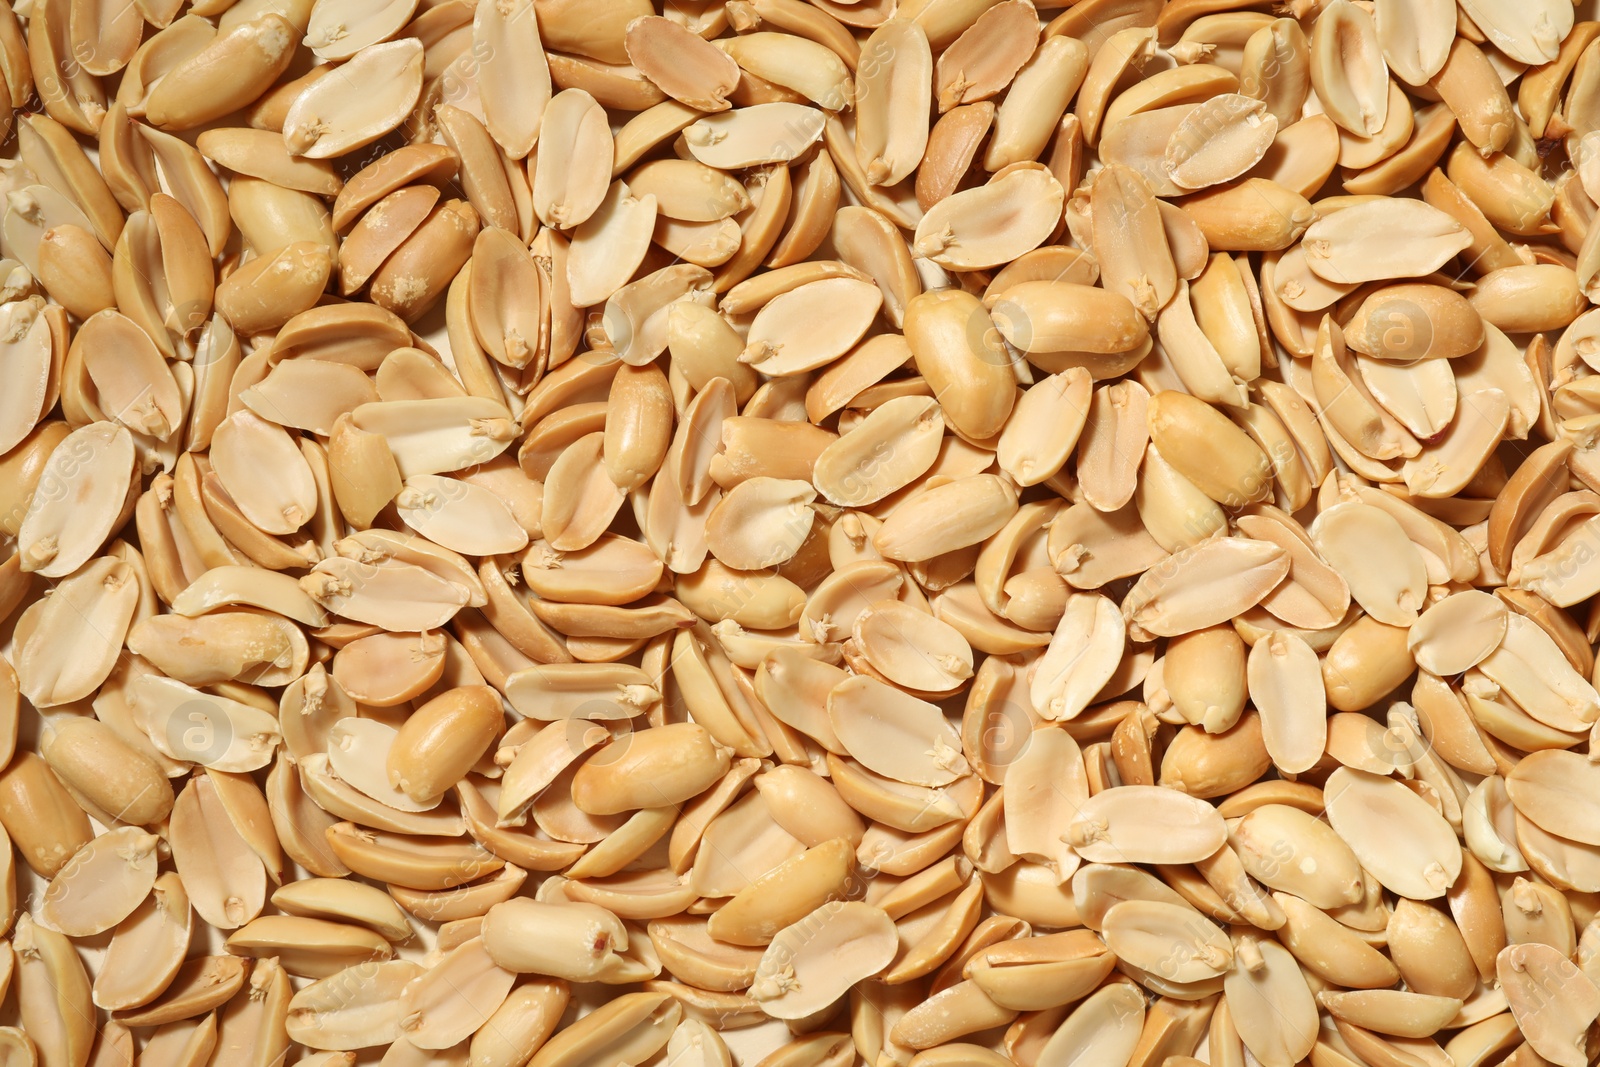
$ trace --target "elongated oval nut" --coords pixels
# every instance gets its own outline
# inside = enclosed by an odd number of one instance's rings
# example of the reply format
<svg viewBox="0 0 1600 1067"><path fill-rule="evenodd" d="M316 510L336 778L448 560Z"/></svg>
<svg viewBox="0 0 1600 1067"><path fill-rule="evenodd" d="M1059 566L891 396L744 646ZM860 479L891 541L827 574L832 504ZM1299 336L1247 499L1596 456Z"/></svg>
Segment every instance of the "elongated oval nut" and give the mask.
<svg viewBox="0 0 1600 1067"><path fill-rule="evenodd" d="M1320 666L1315 653L1304 640L1289 632L1279 630L1259 640L1250 652L1248 671L1250 695L1260 713L1264 747L1278 768L1289 773L1302 773L1323 757L1327 742L1326 694Z"/></svg>
<svg viewBox="0 0 1600 1067"><path fill-rule="evenodd" d="M489 957L481 938L473 938L449 950L434 967L405 987L400 998L400 1030L403 1037L418 1048L448 1048L464 1041L483 1026L507 997L515 980L515 975L499 966Z"/></svg>
<svg viewBox="0 0 1600 1067"><path fill-rule="evenodd" d="M822 906L776 936L763 956L749 995L759 1003L763 1012L775 1018L799 1018L831 1003L854 982L886 968L895 953L894 925L882 910L860 902L835 901Z"/></svg>
<svg viewBox="0 0 1600 1067"><path fill-rule="evenodd" d="M532 0L492 5L474 14L473 43L484 55L477 72L478 90L488 130L502 149L512 160L524 159L533 149L553 89Z"/></svg>
<svg viewBox="0 0 1600 1067"><path fill-rule="evenodd" d="M861 58L856 67L855 97L857 111L855 157L867 181L875 186L891 186L907 177L923 160L929 140L929 112L933 94L934 58L924 25L913 19L891 19L874 29L861 49Z"/></svg>
<svg viewBox="0 0 1600 1067"><path fill-rule="evenodd" d="M372 276L370 291L373 301L409 322L425 314L444 293L450 281L468 260L480 227L480 215L467 201L451 200L438 206Z"/></svg>
<svg viewBox="0 0 1600 1067"><path fill-rule="evenodd" d="M287 111L283 128L285 143L292 154L320 159L337 156L371 143L399 125L415 104L422 88L423 50L419 42L405 39L368 46L360 51L343 67L344 76L382 87L372 94L340 94L340 82L321 80L304 89Z"/></svg>
<svg viewBox="0 0 1600 1067"><path fill-rule="evenodd" d="M70 719L59 724L41 747L41 755L64 784L80 793L100 808L131 824L145 826L161 821L170 813L175 794L160 765L97 719Z"/></svg>
<svg viewBox="0 0 1600 1067"><path fill-rule="evenodd" d="M123 827L104 834L77 851L51 882L40 904L40 916L54 928L70 936L81 937L102 933L128 917L149 892L155 883L157 858L155 852L158 839L138 827Z"/></svg>
<svg viewBox="0 0 1600 1067"><path fill-rule="evenodd" d="M543 666L533 665L518 671L506 679L506 698L523 715L546 721L571 718L616 719L632 718L660 701L662 693L654 687L652 677L641 669L622 664L553 664Z"/></svg>
<svg viewBox="0 0 1600 1067"><path fill-rule="evenodd" d="M792 161L821 139L826 118L823 111L797 103L782 101L756 104L730 111L720 110L695 121L683 131L684 142L694 159L713 167L728 170Z"/></svg>
<svg viewBox="0 0 1600 1067"><path fill-rule="evenodd" d="M169 831L173 861L191 903L203 919L220 929L234 930L256 918L265 903L267 873L260 858L232 822L209 774L191 779L175 801Z"/></svg>
<svg viewBox="0 0 1600 1067"><path fill-rule="evenodd" d="M918 223L912 251L945 267L961 270L983 269L1014 259L1044 243L1059 216L1065 193L1053 175L1041 165L1022 163L1001 170L983 186L953 194L937 203Z"/></svg>
<svg viewBox="0 0 1600 1067"><path fill-rule="evenodd" d="M485 686L465 686L439 695L415 711L402 725L389 752L387 767L391 783L417 802L427 802L444 794L459 781L484 753L504 726L500 694Z"/></svg>
<svg viewBox="0 0 1600 1067"><path fill-rule="evenodd" d="M736 569L756 570L779 565L792 558L808 537L815 521L815 489L806 481L760 476L743 481L721 497L707 518L705 531L708 550L721 562Z"/></svg>
<svg viewBox="0 0 1600 1067"><path fill-rule="evenodd" d="M712 916L707 925L707 932L718 940L740 945L762 946L768 944L779 932L824 904L842 897L854 866L854 850L847 839L835 838L824 842L782 863L740 891Z"/></svg>
<svg viewBox="0 0 1600 1067"><path fill-rule="evenodd" d="M422 975L422 967L405 959L362 962L304 986L291 999L285 1024L290 1038L311 1048L332 1051L348 1051L392 1041L399 1037L399 997L405 986Z"/></svg>
<svg viewBox="0 0 1600 1067"><path fill-rule="evenodd" d="M1319 514L1309 533L1320 554L1350 583L1352 597L1373 618L1388 625L1407 626L1414 622L1426 594L1427 572L1420 553L1410 542L1398 521L1382 510L1366 504L1352 503L1332 507ZM1382 567L1369 566L1374 558L1386 561Z"/></svg>
<svg viewBox="0 0 1600 1067"><path fill-rule="evenodd" d="M1600 991L1560 951L1546 944L1513 945L1501 950L1496 959L1496 974L1518 1025L1539 1055L1564 1067L1573 1067L1586 1056L1578 1047L1595 1015L1600 1015Z"/></svg>
<svg viewBox="0 0 1600 1067"><path fill-rule="evenodd" d="M1461 850L1454 833L1437 812L1396 781L1367 772L1341 767L1331 775L1326 790L1329 821L1370 871L1389 889L1411 899L1425 900L1444 895L1460 872ZM1374 836L1374 829L1381 825L1390 827L1387 835Z"/></svg>
<svg viewBox="0 0 1600 1067"><path fill-rule="evenodd" d="M1300 966L1290 952L1276 941L1245 935L1237 946L1234 963L1223 982L1230 1018L1243 1044L1264 1066L1287 1067L1309 1054L1318 1040L1317 1005Z"/></svg>
<svg viewBox="0 0 1600 1067"><path fill-rule="evenodd" d="M669 96L703 112L725 111L729 106L726 97L739 82L739 68L735 61L678 24L664 17L651 15L629 22L624 40L628 59Z"/></svg>
<svg viewBox="0 0 1600 1067"><path fill-rule="evenodd" d="M101 420L74 430L51 452L23 514L17 536L18 565L23 572L36 572L46 578L64 578L88 561L107 539L129 492L134 460L132 435L124 428Z"/></svg>
<svg viewBox="0 0 1600 1067"><path fill-rule="evenodd" d="M1231 627L1214 627L1188 633L1170 640L1163 661L1162 679L1173 705L1185 721L1201 724L1209 734L1229 730L1239 720L1249 696L1246 671L1248 650Z"/></svg>
<svg viewBox="0 0 1600 1067"><path fill-rule="evenodd" d="M245 334L262 332L280 326L313 306L325 288L332 271L330 251L318 242L300 241L291 243L249 262L228 276L216 290L216 306L239 333Z"/></svg>
<svg viewBox="0 0 1600 1067"><path fill-rule="evenodd" d="M575 772L572 782L573 802L582 810L598 816L681 804L704 791L727 772L730 757L726 749L717 746L708 731L692 723L680 723L628 735L590 756Z"/></svg>
<svg viewBox="0 0 1600 1067"><path fill-rule="evenodd" d="M1148 633L1175 636L1222 622L1258 603L1287 573L1289 562L1286 552L1274 545L1247 542L1239 538L1220 537L1175 552L1167 567L1148 570L1124 599L1122 611L1132 625Z"/></svg>
<svg viewBox="0 0 1600 1067"><path fill-rule="evenodd" d="M857 617L853 631L854 642L862 657L874 668L893 683L914 690L930 692L944 691L959 686L972 675L973 653L968 641L957 629L927 613L902 604L884 603L873 606Z"/></svg>
<svg viewBox="0 0 1600 1067"><path fill-rule="evenodd" d="M1477 665L1498 647L1506 632L1507 612L1503 601L1474 591L1465 591L1445 598L1429 607L1410 628L1407 644L1420 667L1441 677L1461 674Z"/></svg>
<svg viewBox="0 0 1600 1067"><path fill-rule="evenodd" d="M841 746L871 770L905 783L934 786L947 785L969 771L966 761L959 752L960 738L936 707L865 675L842 679L827 695L828 717Z"/></svg>
<svg viewBox="0 0 1600 1067"><path fill-rule="evenodd" d="M1546 329L1558 329L1571 323L1584 308L1585 300L1577 291L1577 278L1562 264L1536 264L1502 268L1485 276L1470 300L1485 322L1504 330L1518 333Z"/></svg>
<svg viewBox="0 0 1600 1067"><path fill-rule="evenodd" d="M1314 22L1311 37L1311 79L1319 98L1329 110L1329 115L1345 129L1357 135L1373 136L1382 128L1386 115L1388 95L1387 72L1373 20L1365 11L1347 2L1335 1Z"/></svg>
<svg viewBox="0 0 1600 1067"><path fill-rule="evenodd" d="M1303 242L1309 269L1326 279L1345 284L1427 274L1470 245L1470 236L1462 225L1442 211L1420 201L1382 198L1327 215L1313 223L1305 232ZM1388 233L1392 242L1376 248L1362 234Z"/></svg>
<svg viewBox="0 0 1600 1067"><path fill-rule="evenodd" d="M1377 358L1406 361L1421 358L1456 358L1474 351L1484 342L1482 321L1465 297L1441 286L1402 283L1381 288L1366 298L1343 328L1345 343L1354 350Z"/></svg>
<svg viewBox="0 0 1600 1067"><path fill-rule="evenodd" d="M857 507L870 504L908 485L934 464L943 435L944 415L938 402L926 397L895 397L874 410L859 426L823 449L813 468L813 483L831 503Z"/></svg>
<svg viewBox="0 0 1600 1067"><path fill-rule="evenodd" d="M647 1059L666 1045L684 1013L683 1007L667 993L658 991L625 994L607 1003L556 1035L541 1048L529 1062L529 1067L574 1067L591 1062L593 1057L620 1063Z"/></svg>
<svg viewBox="0 0 1600 1067"><path fill-rule="evenodd" d="M962 969L984 992L1003 1006L1019 1010L1038 1010L1072 1001L1079 990L1092 991L1114 966L1115 957L1100 940L1084 931L1069 931L1004 941L981 950Z"/></svg>
<svg viewBox="0 0 1600 1067"><path fill-rule="evenodd" d="M1227 972L1233 957L1232 947L1221 929L1187 906L1150 901L1130 900L1114 904L1103 916L1101 932L1109 948L1120 958L1141 969L1156 973L1168 981L1186 983L1218 977Z"/></svg>
<svg viewBox="0 0 1600 1067"><path fill-rule="evenodd" d="M30 752L19 752L0 776L0 821L30 868L43 877L53 878L79 849L89 843L93 836L87 817L42 758Z"/></svg>
<svg viewBox="0 0 1600 1067"><path fill-rule="evenodd" d="M92 1003L89 978L79 954L67 936L35 923L26 912L19 916L12 942L15 950L18 1002L23 1028L39 1048L43 1062L75 1065L88 1063L96 1032L94 1007Z"/></svg>
<svg viewBox="0 0 1600 1067"><path fill-rule="evenodd" d="M996 327L1010 344L1030 353L1075 352L1113 354L1136 350L1149 336L1148 325L1127 296L1091 286L1067 281L1026 281L1004 289L990 305Z"/></svg>
<svg viewBox="0 0 1600 1067"><path fill-rule="evenodd" d="M614 148L605 119L605 113L591 95L578 87L557 93L546 108L539 132L543 150L559 164L535 168L531 193L535 212L545 224L566 227L580 225L597 209L610 183L610 165Z"/></svg>
<svg viewBox="0 0 1600 1067"><path fill-rule="evenodd" d="M160 997L139 1009L120 1013L118 1019L128 1025L141 1026L157 1026L180 1022L221 1006L243 988L249 966L246 961L227 955L197 957L186 961L169 987Z"/></svg>
<svg viewBox="0 0 1600 1067"><path fill-rule="evenodd" d="M1587 824L1588 799L1584 783L1593 776L1592 765L1579 754L1551 750L1532 754L1506 776L1506 787L1512 802L1519 813L1547 831L1593 845L1598 836Z"/></svg>
<svg viewBox="0 0 1600 1067"><path fill-rule="evenodd" d="M335 656L335 678L349 695L364 702L379 706L393 706L421 696L440 681L443 675L445 643L439 634L405 635L378 633L353 642Z"/></svg>
<svg viewBox="0 0 1600 1067"><path fill-rule="evenodd" d="M486 950L499 966L518 974L543 974L574 981L593 981L606 973L629 947L629 932L618 917L595 904L561 901L544 902L520 897L494 906L483 917L482 934Z"/></svg>
<svg viewBox="0 0 1600 1067"><path fill-rule="evenodd" d="M608 397L603 454L608 472L615 483L624 490L636 489L653 475L665 458L672 437L673 417L670 388L665 374L655 364L640 368L625 366L619 369Z"/></svg>
<svg viewBox="0 0 1600 1067"><path fill-rule="evenodd" d="M1354 711L1367 707L1398 685L1414 670L1415 665L1406 646L1407 629L1381 623L1363 615L1336 639L1323 658L1323 675L1331 706L1342 711Z"/></svg>
<svg viewBox="0 0 1600 1067"><path fill-rule="evenodd" d="M160 616L142 621L129 634L130 650L142 655L172 678L187 684L205 685L245 678L260 684L286 683L302 675L309 652L300 628L273 617L246 612L219 612L196 619Z"/></svg>
<svg viewBox="0 0 1600 1067"><path fill-rule="evenodd" d="M1159 784L1207 799L1230 794L1258 777L1273 761L1263 741L1260 715L1241 715L1234 725L1219 733L1208 733L1197 725L1181 728L1162 756Z"/></svg>
<svg viewBox="0 0 1600 1067"><path fill-rule="evenodd" d="M1096 594L1069 594L1048 646L1035 669L1029 692L1030 699L1045 717L1060 721L1077 718L1110 679L1126 647L1126 626L1109 598Z"/></svg>
<svg viewBox="0 0 1600 1067"><path fill-rule="evenodd" d="M166 439L182 420L182 401L173 377L149 338L127 317L111 310L103 310L84 323L74 341L83 345L83 364L100 395L99 402L109 415L133 431Z"/></svg>
<svg viewBox="0 0 1600 1067"><path fill-rule="evenodd" d="M1051 376L1028 389L1020 399L1001 436L997 456L1002 468L1022 486L1038 484L1053 476L1064 467L1080 438L1091 402L1092 378L1086 370L1076 367Z"/></svg>
<svg viewBox="0 0 1600 1067"><path fill-rule="evenodd" d="M1278 129L1278 119L1267 111L1265 103L1240 94L1223 94L1212 98L1188 114L1178 125L1167 144L1163 159L1167 172L1176 184L1188 189L1198 189L1223 183L1248 171L1266 154Z"/></svg>
<svg viewBox="0 0 1600 1067"><path fill-rule="evenodd" d="M1412 5L1382 3L1375 6L1376 32L1388 65L1402 80L1411 85L1422 85L1439 72L1445 63L1454 34L1449 24L1449 12L1440 4L1424 4Z"/></svg>
<svg viewBox="0 0 1600 1067"><path fill-rule="evenodd" d="M757 31L746 33L721 45L748 74L771 86L801 94L832 110L838 110L849 101L848 71L836 48L799 34ZM748 25L742 28L751 32L756 26Z"/></svg>
<svg viewBox="0 0 1600 1067"><path fill-rule="evenodd" d="M112 1010L139 1007L156 999L174 979L183 964L192 931L193 915L179 876L173 871L158 876L150 894L113 932L102 971L95 979L93 995L96 1006ZM142 975L128 975L119 965L124 962L139 961L146 970Z"/></svg>
<svg viewBox="0 0 1600 1067"><path fill-rule="evenodd" d="M882 304L882 294L875 285L855 277L818 279L776 297L760 308L751 324L745 350L738 358L766 374L783 375L814 369L841 356L863 336ZM827 309L827 329L818 329L818 315ZM813 332L796 335L799 323L809 323Z"/></svg>
<svg viewBox="0 0 1600 1067"><path fill-rule="evenodd" d="M115 645L125 639L140 597L136 573L130 565L109 556L96 559L57 585L54 595L37 610L33 629L17 657L18 689L38 708L52 707L87 698L114 670Z"/></svg>
<svg viewBox="0 0 1600 1067"><path fill-rule="evenodd" d="M450 889L486 874L492 874L504 866L504 862L470 840L464 843L445 837L425 837L358 830L350 823L342 822L328 828L326 838L335 855L355 872L375 880L423 891Z"/></svg>
<svg viewBox="0 0 1600 1067"><path fill-rule="evenodd" d="M1133 1056L1146 1021L1146 1005L1143 993L1132 983L1112 982L1103 986L1081 1002L1044 1044L1040 1054L1042 1063L1060 1062L1083 1051L1112 1060Z"/></svg>
<svg viewBox="0 0 1600 1067"><path fill-rule="evenodd" d="M1397 1036L1419 1038L1430 1037L1462 1007L1455 998L1433 997L1424 994L1391 990L1368 990L1339 993L1320 993L1317 1001L1337 1017L1367 1028Z"/></svg>
<svg viewBox="0 0 1600 1067"><path fill-rule="evenodd" d="M165 129L184 130L199 126L250 105L271 87L293 59L299 34L290 22L277 13L270 13L221 33L204 48L163 76L145 103L145 117L152 123Z"/></svg>
<svg viewBox="0 0 1600 1067"><path fill-rule="evenodd" d="M1129 785L1103 790L1083 803L1067 830L1069 841L1081 857L1096 862L1194 862L1179 857L1193 856L1201 859L1212 854L1226 839L1226 826L1211 804L1159 786Z"/></svg>
<svg viewBox="0 0 1600 1067"><path fill-rule="evenodd" d="M344 556L321 560L300 582L301 588L319 604L345 618L395 631L420 631L434 629L449 621L473 597L470 590L422 567L392 559L377 566Z"/></svg>
<svg viewBox="0 0 1600 1067"><path fill-rule="evenodd" d="M938 395L949 397L942 405L947 418L956 429L975 438L985 438L997 432L1010 414L1014 401L1009 358L990 330L989 315L975 297L955 290L920 295L906 308L906 337L919 369Z"/></svg>
<svg viewBox="0 0 1600 1067"><path fill-rule="evenodd" d="M1230 842L1251 875L1269 887L1294 894L1320 908L1334 909L1361 899L1361 865L1350 848L1327 823L1302 810L1280 804L1266 804L1247 814L1229 833Z"/></svg>
<svg viewBox="0 0 1600 1067"><path fill-rule="evenodd" d="M468 1050L469 1058L485 1064L512 1064L524 1061L543 1045L556 1030L571 997L570 988L562 981L530 980L514 987L500 1007L471 1039Z"/></svg>
<svg viewBox="0 0 1600 1067"><path fill-rule="evenodd" d="M371 927L393 942L402 942L411 936L412 927L401 910L388 895L372 887L344 879L312 878L284 884L272 894L272 903L285 912L308 917L352 921Z"/></svg>
<svg viewBox="0 0 1600 1067"><path fill-rule="evenodd" d="M1211 498L1228 507L1238 507L1248 502L1263 499L1271 493L1271 468L1267 457L1248 436L1215 408L1184 393L1163 390L1152 397L1146 410L1151 439L1175 467Z"/></svg>
<svg viewBox="0 0 1600 1067"><path fill-rule="evenodd" d="M1016 496L1007 483L992 475L973 475L923 492L901 504L873 537L874 546L887 558L915 562L975 544L999 530L1016 510Z"/></svg>
<svg viewBox="0 0 1600 1067"><path fill-rule="evenodd" d="M1084 42L1069 34L1052 34L1044 40L1020 70L996 114L996 133L986 151L983 161L985 170L996 172L1013 163L1038 158L1061 120L1073 95L1085 81L1092 52ZM1090 129L1086 136L1093 141L1094 130Z"/></svg>
<svg viewBox="0 0 1600 1067"><path fill-rule="evenodd" d="M1303 235L1316 218L1309 202L1297 192L1268 178L1248 177L1237 183L1214 187L1185 199L1184 210L1198 227L1212 250L1235 251L1273 251L1287 248ZM1263 204L1271 205L1268 211L1260 210Z"/></svg>

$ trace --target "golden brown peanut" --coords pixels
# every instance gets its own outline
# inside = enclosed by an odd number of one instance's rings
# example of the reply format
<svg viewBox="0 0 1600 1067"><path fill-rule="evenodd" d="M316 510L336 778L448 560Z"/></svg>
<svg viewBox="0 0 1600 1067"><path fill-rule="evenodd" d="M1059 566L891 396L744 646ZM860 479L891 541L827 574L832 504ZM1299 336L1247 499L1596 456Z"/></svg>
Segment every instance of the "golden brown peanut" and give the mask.
<svg viewBox="0 0 1600 1067"><path fill-rule="evenodd" d="M1407 645L1405 628L1386 625L1363 615L1337 638L1324 659L1322 668L1330 705L1342 711L1353 711L1368 707L1405 679L1415 667Z"/></svg>
<svg viewBox="0 0 1600 1067"><path fill-rule="evenodd" d="M1147 412L1151 439L1175 468L1215 501L1231 508L1253 501L1264 499L1271 493L1271 469L1266 455L1244 433L1215 408L1185 393L1166 391L1152 395Z"/></svg>
<svg viewBox="0 0 1600 1067"><path fill-rule="evenodd" d="M1239 184L1206 191L1186 198L1182 206L1199 227L1212 250L1245 251L1271 251L1287 247L1303 233L1313 220L1311 205L1302 197L1287 188L1264 178L1247 178Z"/></svg>
<svg viewBox="0 0 1600 1067"><path fill-rule="evenodd" d="M0 776L0 820L19 849L25 862L42 877L52 878L92 836L88 818L43 759L31 752L19 752Z"/></svg>
<svg viewBox="0 0 1600 1067"><path fill-rule="evenodd" d="M420 803L439 797L463 777L503 728L503 714L499 693L482 685L461 687L442 694L417 709L404 723L389 753L387 766L390 783Z"/></svg>
<svg viewBox="0 0 1600 1067"><path fill-rule="evenodd" d="M603 815L679 804L699 794L722 776L729 766L729 753L715 744L710 734L697 724L687 723L664 726L622 738L589 757L572 777L573 803L592 814Z"/></svg>
<svg viewBox="0 0 1600 1067"><path fill-rule="evenodd" d="M63 783L92 801L97 807L125 823L148 826L165 818L171 810L173 791L162 768L153 759L123 741L113 730L97 720L83 719L64 721L41 747L41 753Z"/></svg>
<svg viewBox="0 0 1600 1067"><path fill-rule="evenodd" d="M90 232L69 224L48 231L42 236L39 249L42 285L81 321L98 312L115 305L116 299L113 291L111 258Z"/></svg>
<svg viewBox="0 0 1600 1067"><path fill-rule="evenodd" d="M1248 713L1226 730L1211 735L1195 725L1181 728L1162 756L1160 783L1199 797L1217 797L1234 793L1245 784L1255 780L1271 761L1261 737L1260 718Z"/></svg>
<svg viewBox="0 0 1600 1067"><path fill-rule="evenodd" d="M357 428L346 413L336 421L328 448L330 479L335 499L345 520L356 529L368 528L376 516L401 490L403 486L398 468L386 442L380 435Z"/></svg>
<svg viewBox="0 0 1600 1067"><path fill-rule="evenodd" d="M1452 44L1444 66L1430 81L1431 86L1454 112L1463 132L1476 147L1485 152L1494 152L1503 149L1511 138L1514 120L1509 97L1482 50L1469 40L1458 37Z"/></svg>
<svg viewBox="0 0 1600 1067"><path fill-rule="evenodd" d="M976 298L961 292L949 291L919 295L906 309L906 336L918 368L936 395L948 396L946 411L954 427L976 440L989 437L1001 429L1015 402L1009 360L1003 349L997 346L988 314Z"/></svg>
<svg viewBox="0 0 1600 1067"><path fill-rule="evenodd" d="M273 329L311 307L323 290L331 273L331 258L326 247L310 242L296 242L251 261L230 275L217 289L216 305L238 332L248 334Z"/></svg>
<svg viewBox="0 0 1600 1067"><path fill-rule="evenodd" d="M254 21L240 25L218 35L208 46L169 73L146 102L146 117L155 125L174 130L190 129L253 104L273 83L293 59L298 33L292 24L277 13L269 13Z"/></svg>

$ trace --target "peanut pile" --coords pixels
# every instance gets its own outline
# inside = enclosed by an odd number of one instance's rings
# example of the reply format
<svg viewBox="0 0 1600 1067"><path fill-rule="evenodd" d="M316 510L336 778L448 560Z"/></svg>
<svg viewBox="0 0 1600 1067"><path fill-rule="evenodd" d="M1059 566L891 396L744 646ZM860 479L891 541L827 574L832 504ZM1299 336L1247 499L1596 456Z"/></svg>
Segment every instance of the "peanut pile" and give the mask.
<svg viewBox="0 0 1600 1067"><path fill-rule="evenodd" d="M459 0L0 0L0 1022L0 1067L1194 1067L1589 1067L1600 1049L1600 225L1600 23L1591 0L1169 0Z"/></svg>

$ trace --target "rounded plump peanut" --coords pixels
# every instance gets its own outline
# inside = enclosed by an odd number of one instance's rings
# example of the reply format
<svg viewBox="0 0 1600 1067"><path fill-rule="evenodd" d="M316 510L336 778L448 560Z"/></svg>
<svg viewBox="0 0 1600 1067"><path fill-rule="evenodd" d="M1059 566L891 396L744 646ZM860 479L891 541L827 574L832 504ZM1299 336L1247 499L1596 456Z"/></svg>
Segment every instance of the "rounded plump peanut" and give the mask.
<svg viewBox="0 0 1600 1067"><path fill-rule="evenodd" d="M589 757L575 773L572 780L573 802L581 809L595 815L609 815L646 808L658 808L678 804L699 794L722 776L729 766L729 755L704 728L692 723L671 724L622 737Z"/></svg>
<svg viewBox="0 0 1600 1067"><path fill-rule="evenodd" d="M1322 669L1330 706L1342 711L1359 710L1370 706L1405 679L1414 668L1414 662L1405 642L1407 629L1381 623L1363 615L1340 635L1326 653Z"/></svg>
<svg viewBox="0 0 1600 1067"><path fill-rule="evenodd" d="M1261 738L1260 717L1251 712L1226 729L1211 734L1200 726L1186 726L1180 729L1164 753L1160 767L1160 784L1200 797L1222 797L1230 795L1259 778L1272 761Z"/></svg>
<svg viewBox="0 0 1600 1067"><path fill-rule="evenodd" d="M174 793L163 769L152 758L123 740L115 731L96 719L77 719L60 723L41 746L41 753L61 782L122 822L147 826L162 821L171 811Z"/></svg>
<svg viewBox="0 0 1600 1067"><path fill-rule="evenodd" d="M1166 391L1152 395L1146 413L1152 441L1180 472L1214 500L1232 508L1267 497L1271 490L1271 468L1268 458L1247 435L1215 408L1183 392Z"/></svg>
<svg viewBox="0 0 1600 1067"><path fill-rule="evenodd" d="M16 754L0 779L0 822L20 850L24 862L41 877L50 878L57 874L80 848L89 842L93 836L88 817L44 760L32 752L23 751Z"/></svg>
<svg viewBox="0 0 1600 1067"><path fill-rule="evenodd" d="M513 972L543 974L575 981L591 981L604 975L608 966L614 966L619 952L629 947L629 931L615 915L594 904L571 902L544 902L517 898L490 908L483 918L482 933L485 947L497 964Z"/></svg>
<svg viewBox="0 0 1600 1067"><path fill-rule="evenodd" d="M956 290L925 294L913 300L906 308L906 337L917 367L937 396L948 397L941 405L952 424L959 432L980 440L995 434L1003 425L1014 404L1010 363L987 312L976 298Z"/></svg>
<svg viewBox="0 0 1600 1067"><path fill-rule="evenodd" d="M464 686L439 695L416 710L403 724L388 755L387 770L391 783L419 803L434 800L456 784L479 759L502 730L503 714L500 696L489 687Z"/></svg>

